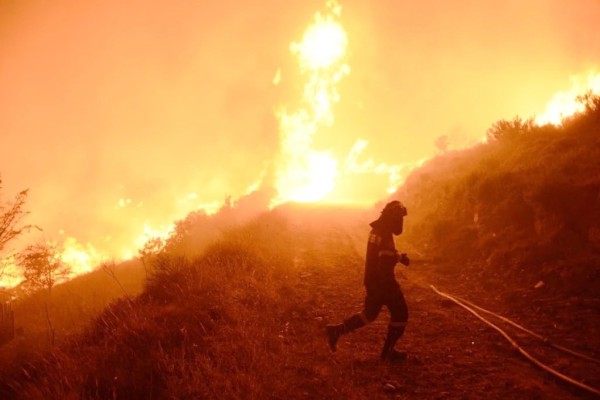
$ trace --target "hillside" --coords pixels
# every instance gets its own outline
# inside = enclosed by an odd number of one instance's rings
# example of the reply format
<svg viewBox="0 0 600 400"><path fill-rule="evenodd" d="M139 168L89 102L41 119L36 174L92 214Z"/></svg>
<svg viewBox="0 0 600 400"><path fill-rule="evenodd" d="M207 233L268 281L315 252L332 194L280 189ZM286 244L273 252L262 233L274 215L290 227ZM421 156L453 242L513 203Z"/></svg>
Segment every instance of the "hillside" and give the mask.
<svg viewBox="0 0 600 400"><path fill-rule="evenodd" d="M490 128L488 141L470 149L443 154L413 172L394 198L400 198L409 208L404 234L397 240L398 247L412 256L411 267L396 269L410 309L409 326L399 346L408 352L408 360L399 366L379 362L378 354L389 317L385 310L373 324L341 340L339 352L331 354L324 339L324 327L360 310L363 302L363 259L369 222L376 218L379 210L342 209L337 207L286 205L250 218L267 197L259 196L244 207L226 206L217 231L206 215L194 213L180 223L163 250L146 255L150 273L139 295L125 296L111 303L78 333L68 337L59 345L22 359L13 353L14 362L0 374L0 398L44 399L75 398L161 399L166 398L281 399L328 398L337 399L392 398L439 399L521 398L570 399L594 397L530 366L501 336L461 308L433 293L431 284L505 315L551 339L597 358L600 354L600 306L598 268L600 264L600 99L588 97L587 112L566 121L563 127L537 127L523 120L501 121ZM555 368L593 387L600 387L600 367L592 362L572 360L552 352L544 345L517 335L519 342Z"/></svg>
<svg viewBox="0 0 600 400"><path fill-rule="evenodd" d="M323 336L324 326L359 310L363 299L362 272L365 231L364 212L288 207L266 214L242 228L230 231L222 241L209 247L202 257L189 260L163 253L154 260L156 269L140 296L114 302L89 325L84 334L72 337L68 342L0 379L0 394L5 398L161 399L165 398L290 399L319 398L350 399L380 399L395 398L446 399L507 398L577 399L586 394L551 378L514 354L509 345L466 312L434 294L427 285L433 283L501 311L561 342L575 340L579 350L594 354L598 348L598 326L591 310L577 304L577 314L570 313L568 308L555 307L552 320L529 311L524 305L536 305L513 298L503 301L483 291L475 287L469 291L427 271L426 265L419 263L398 272L411 312L409 327L399 346L410 353L407 362L396 366L379 362L378 353L387 324L387 312L361 331L343 338L335 356L329 352ZM565 365L560 358L557 366L597 387L598 368L576 362ZM574 316L580 329L572 329ZM547 355L544 349L534 348L543 355Z"/></svg>
<svg viewBox="0 0 600 400"><path fill-rule="evenodd" d="M600 167L600 97L589 96L584 99L587 111L565 121L562 127L546 126L540 127L517 118L512 121L499 121L489 129L487 142L466 150L450 152L437 157L412 173L394 197L408 204L411 228L403 237L403 242L411 245L418 254L441 265L446 273L479 276L481 283L504 284L512 288L531 287L540 281L544 282L546 290L595 295L600 292Z"/></svg>

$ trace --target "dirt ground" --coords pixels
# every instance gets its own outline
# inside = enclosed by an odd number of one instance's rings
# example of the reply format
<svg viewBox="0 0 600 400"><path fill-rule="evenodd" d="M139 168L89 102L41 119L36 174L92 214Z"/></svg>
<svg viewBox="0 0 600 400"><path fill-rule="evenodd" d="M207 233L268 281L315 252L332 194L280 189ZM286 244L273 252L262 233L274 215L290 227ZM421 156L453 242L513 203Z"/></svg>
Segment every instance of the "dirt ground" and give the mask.
<svg viewBox="0 0 600 400"><path fill-rule="evenodd" d="M411 267L396 266L396 273L409 307L409 322L404 336L396 347L408 353L407 360L396 364L381 363L379 356L387 329L389 314L385 308L374 323L339 339L337 353L331 353L326 343L325 326L329 323L337 323L361 310L365 292L363 287L364 255L369 227L355 226L348 222L324 226L307 219L295 222L293 244L280 250L291 253L293 264L282 269L289 271L285 287L294 307L276 312L263 311L273 317L273 325L266 326L270 338L272 326L278 326L277 338L282 342L267 346L267 358L272 361L258 396L248 398L296 399L591 399L599 397L562 381L534 365L517 352L501 335L461 307L435 293L429 285L434 284L441 291L461 297L504 316L566 347L600 358L600 298L554 296L543 288L528 288L479 281L472 269L431 264L412 255ZM524 349L559 371L595 388L600 388L600 366L559 352L521 333L505 323L488 317L515 338Z"/></svg>
<svg viewBox="0 0 600 400"><path fill-rule="evenodd" d="M541 289L513 290L484 288L467 276L446 276L434 266L416 262L409 267L398 266L396 273L409 307L409 326L396 347L409 353L406 361L391 365L380 362L378 358L390 316L385 308L375 322L340 339L337 352L332 354L325 343L324 328L327 323L336 323L361 310L364 293L362 284L363 256L368 232L351 232L339 226L317 232L307 230L298 234L292 281L301 295L297 309L282 323L281 338L287 346L287 357L281 365L281 379L294 379L297 383L297 392L289 394L288 398L453 399L577 399L597 397L560 380L530 363L522 356L498 333L464 309L435 293L429 286L434 283L441 291L460 296L508 318L567 347L600 357L600 307L596 300L550 298ZM529 352L560 371L593 387L600 388L600 366L559 352L528 338L506 324L488 317L512 336Z"/></svg>

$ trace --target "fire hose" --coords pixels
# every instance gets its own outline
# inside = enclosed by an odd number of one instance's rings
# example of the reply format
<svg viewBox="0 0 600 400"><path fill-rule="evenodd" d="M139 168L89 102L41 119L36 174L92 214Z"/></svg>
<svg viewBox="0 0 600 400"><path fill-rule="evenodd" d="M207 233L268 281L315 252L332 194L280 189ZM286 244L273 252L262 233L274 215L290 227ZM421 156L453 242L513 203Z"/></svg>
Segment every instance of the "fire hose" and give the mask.
<svg viewBox="0 0 600 400"><path fill-rule="evenodd" d="M560 379L596 395L600 397L600 390L599 390L574 379L557 371L543 363L523 349L517 342L502 329L485 318L480 315L474 308L495 316L504 321L558 349L596 363L600 363L600 361L591 357L557 345L552 344L548 339L529 330L511 321L507 318L501 316L477 306L472 303L454 296L441 292L435 286L430 285L431 289L439 295L450 300L464 308L475 316L498 332L521 354L532 363Z"/></svg>
<svg viewBox="0 0 600 400"><path fill-rule="evenodd" d="M496 317L501 320L530 335L540 340L545 344L567 353L586 360L600 365L600 360L557 344L552 342L549 338L545 337L530 330L507 318L488 310L476 305L473 303L458 296L453 295L454 298L471 307Z"/></svg>

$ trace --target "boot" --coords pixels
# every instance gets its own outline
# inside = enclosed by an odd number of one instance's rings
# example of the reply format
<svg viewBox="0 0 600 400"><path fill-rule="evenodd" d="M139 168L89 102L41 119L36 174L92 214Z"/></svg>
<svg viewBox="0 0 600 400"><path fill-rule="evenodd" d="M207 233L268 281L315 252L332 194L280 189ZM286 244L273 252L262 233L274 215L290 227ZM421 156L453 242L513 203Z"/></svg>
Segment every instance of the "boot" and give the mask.
<svg viewBox="0 0 600 400"><path fill-rule="evenodd" d="M400 351L393 349L392 350L388 352L386 357L384 358L382 355L382 361L383 361L391 363L396 363L404 361L407 359L407 353L403 351Z"/></svg>
<svg viewBox="0 0 600 400"><path fill-rule="evenodd" d="M365 322L362 317L358 314L357 314L345 320L342 324L332 325L326 325L326 332L329 346L332 352L336 352L336 346L337 342L342 334L348 333L353 331L365 325Z"/></svg>
<svg viewBox="0 0 600 400"><path fill-rule="evenodd" d="M381 357L381 361L392 362L396 362L400 361L405 360L407 356L405 352L400 352L394 349L394 347L398 339L403 335L405 327L393 326L388 326L388 333L382 350Z"/></svg>
<svg viewBox="0 0 600 400"><path fill-rule="evenodd" d="M339 338L345 331L344 324L339 324L335 325L326 325L326 332L330 349L332 352L336 352L336 345Z"/></svg>

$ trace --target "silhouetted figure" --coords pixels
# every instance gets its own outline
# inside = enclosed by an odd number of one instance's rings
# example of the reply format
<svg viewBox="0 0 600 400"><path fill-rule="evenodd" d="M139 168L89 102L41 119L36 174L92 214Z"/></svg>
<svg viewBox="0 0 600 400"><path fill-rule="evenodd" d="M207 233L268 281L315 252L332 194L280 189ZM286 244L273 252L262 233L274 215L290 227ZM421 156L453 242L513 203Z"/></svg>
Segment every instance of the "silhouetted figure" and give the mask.
<svg viewBox="0 0 600 400"><path fill-rule="evenodd" d="M327 326L326 331L331 351L335 352L338 339L343 334L351 332L375 320L384 305L389 309L391 316L387 336L381 354L381 359L385 361L398 361L406 358L406 354L395 350L394 345L403 334L408 320L408 309L402 292L394 274L394 267L399 262L408 266L410 261L405 253L399 254L396 250L393 235L400 235L403 230L403 221L408 212L400 201L392 201L385 206L379 219L369 224L372 228L369 237L367 246L364 281L366 289L366 297L363 311L350 317L340 324Z"/></svg>

